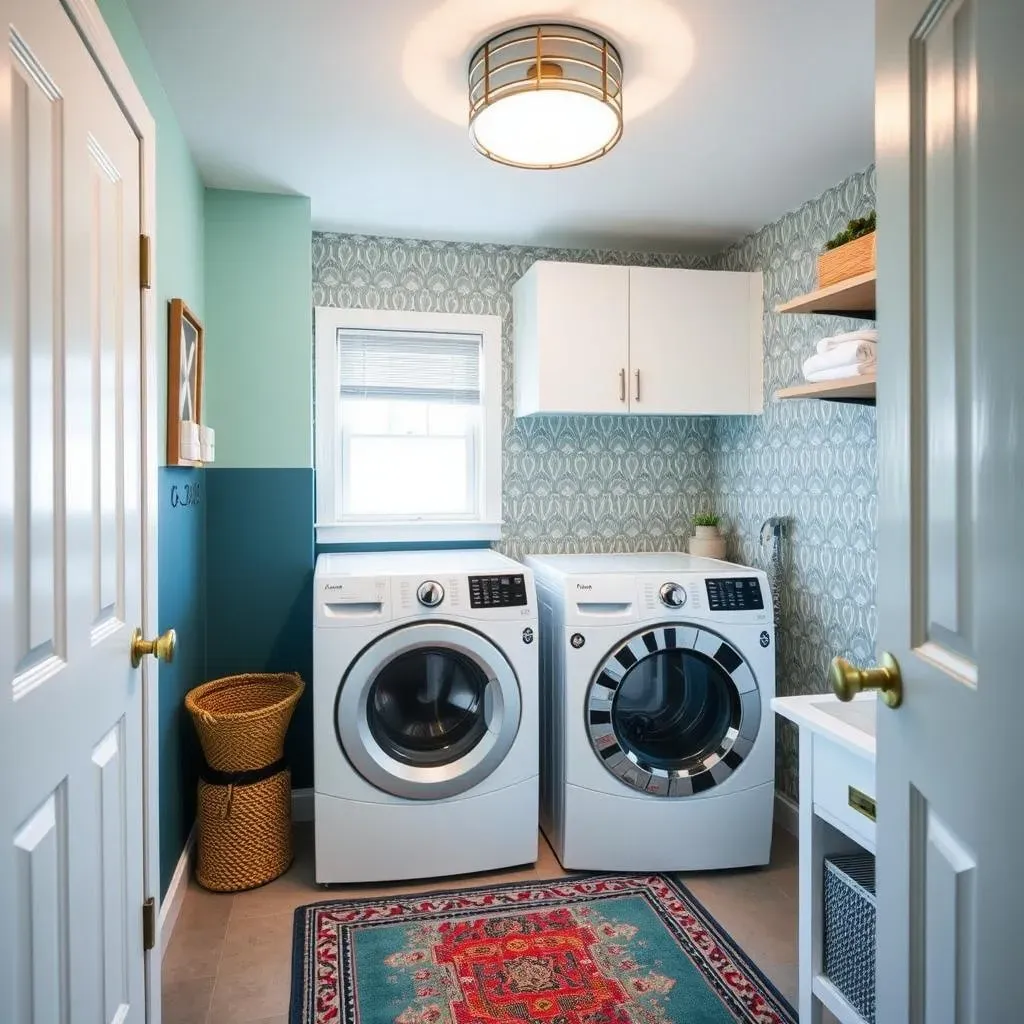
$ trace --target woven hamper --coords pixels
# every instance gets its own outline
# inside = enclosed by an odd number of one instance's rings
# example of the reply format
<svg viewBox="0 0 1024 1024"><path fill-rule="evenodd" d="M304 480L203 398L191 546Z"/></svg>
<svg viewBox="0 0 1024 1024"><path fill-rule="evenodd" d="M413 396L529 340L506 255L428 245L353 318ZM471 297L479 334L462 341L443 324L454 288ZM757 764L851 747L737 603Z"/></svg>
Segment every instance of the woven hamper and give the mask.
<svg viewBox="0 0 1024 1024"><path fill-rule="evenodd" d="M247 674L215 680L189 691L185 701L199 736L205 760L198 788L197 817L198 822L197 881L209 890L229 892L254 888L272 881L286 871L292 860L291 813L291 777L284 760L284 741L288 725L305 685L298 675Z"/></svg>

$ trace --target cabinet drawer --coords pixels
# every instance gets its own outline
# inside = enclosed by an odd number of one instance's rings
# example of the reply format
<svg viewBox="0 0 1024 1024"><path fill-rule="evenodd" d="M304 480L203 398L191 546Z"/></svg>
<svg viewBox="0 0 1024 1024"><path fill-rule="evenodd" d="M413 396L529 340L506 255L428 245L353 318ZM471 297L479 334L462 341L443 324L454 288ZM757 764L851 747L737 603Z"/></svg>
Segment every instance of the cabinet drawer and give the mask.
<svg viewBox="0 0 1024 1024"><path fill-rule="evenodd" d="M864 840L873 852L875 845L875 770L873 762L850 751L820 736L815 736L813 760L813 801L815 805L853 833L855 838Z"/></svg>

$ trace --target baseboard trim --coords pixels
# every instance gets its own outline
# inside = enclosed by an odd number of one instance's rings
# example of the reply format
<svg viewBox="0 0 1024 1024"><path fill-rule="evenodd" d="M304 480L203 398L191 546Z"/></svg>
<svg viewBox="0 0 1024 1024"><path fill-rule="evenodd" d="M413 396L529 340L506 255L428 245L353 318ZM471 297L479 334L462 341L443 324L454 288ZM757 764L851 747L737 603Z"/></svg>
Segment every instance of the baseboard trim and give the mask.
<svg viewBox="0 0 1024 1024"><path fill-rule="evenodd" d="M314 791L311 787L292 790L292 819L296 822L303 822L314 821Z"/></svg>
<svg viewBox="0 0 1024 1024"><path fill-rule="evenodd" d="M177 864L164 898L161 902L158 918L158 932L161 943L161 957L165 954L183 903L191 875L196 835L196 828L193 824Z"/></svg>
<svg viewBox="0 0 1024 1024"><path fill-rule="evenodd" d="M799 809L797 803L778 791L775 795L774 820L777 825L794 836L799 837Z"/></svg>

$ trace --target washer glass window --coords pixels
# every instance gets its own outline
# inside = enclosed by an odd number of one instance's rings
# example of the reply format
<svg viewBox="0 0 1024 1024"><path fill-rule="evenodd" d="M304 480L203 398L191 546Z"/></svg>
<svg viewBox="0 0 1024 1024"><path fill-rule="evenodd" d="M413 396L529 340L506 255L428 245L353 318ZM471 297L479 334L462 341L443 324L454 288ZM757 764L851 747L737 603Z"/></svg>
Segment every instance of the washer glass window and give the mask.
<svg viewBox="0 0 1024 1024"><path fill-rule="evenodd" d="M590 743L606 768L628 786L655 796L682 797L698 794L722 783L749 755L759 730L762 710L760 696L752 671L740 653L722 637L710 630L682 624L650 628L627 638L599 664L588 691L586 713Z"/></svg>
<svg viewBox="0 0 1024 1024"><path fill-rule="evenodd" d="M438 647L422 647L399 655L381 669L373 682L367 703L367 717L372 734L382 750L406 764L421 766L437 766L449 764L462 758L486 735L485 694L489 680L478 664L459 652Z"/></svg>
<svg viewBox="0 0 1024 1024"><path fill-rule="evenodd" d="M720 749L728 731L739 721L739 701L736 689L729 676L715 661L696 651L679 649L658 652L639 661L626 673L616 691L611 713L614 731L623 749L634 754L639 762L670 771L690 770L703 764L705 759Z"/></svg>
<svg viewBox="0 0 1024 1024"><path fill-rule="evenodd" d="M335 722L339 743L350 763L367 782L385 792L408 799L439 800L467 792L497 769L511 749L518 734L522 705L518 679L510 662L491 640L474 630L447 622L423 622L400 627L377 638L357 655L341 680L335 710Z"/></svg>

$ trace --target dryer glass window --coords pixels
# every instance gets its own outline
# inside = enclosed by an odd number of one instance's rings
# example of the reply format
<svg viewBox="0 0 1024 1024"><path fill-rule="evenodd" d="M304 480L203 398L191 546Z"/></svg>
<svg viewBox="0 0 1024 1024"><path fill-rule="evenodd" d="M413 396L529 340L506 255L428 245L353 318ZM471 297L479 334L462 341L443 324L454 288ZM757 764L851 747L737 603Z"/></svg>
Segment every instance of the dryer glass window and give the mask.
<svg viewBox="0 0 1024 1024"><path fill-rule="evenodd" d="M490 681L478 664L459 653L442 647L422 647L399 655L380 670L368 694L367 715L370 728L376 741L385 752L399 761L416 766L440 766L458 761L477 745L488 732L484 697Z"/></svg>
<svg viewBox="0 0 1024 1024"><path fill-rule="evenodd" d="M642 765L669 770L690 770L720 749L727 734L739 719L738 693L728 674L714 661L695 650L665 650L651 655L638 662L627 672L617 690L612 709L612 720L615 733L622 747L633 754Z"/></svg>

